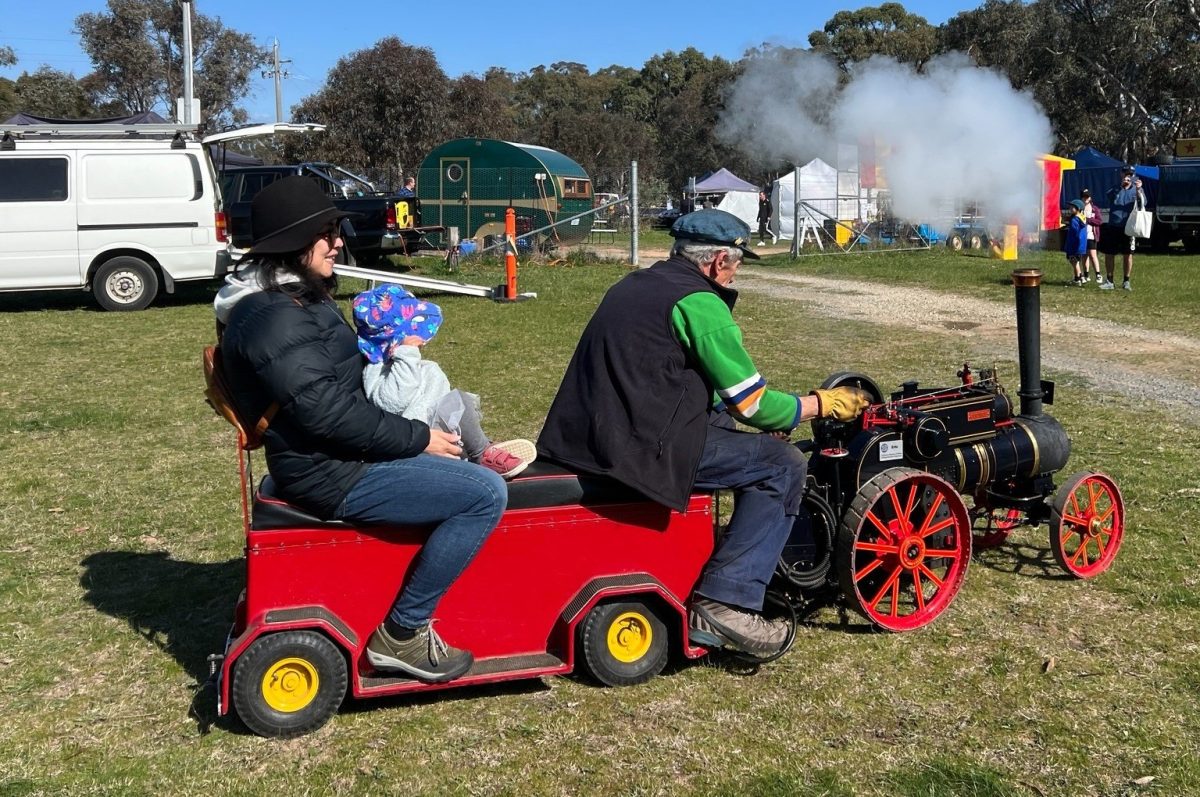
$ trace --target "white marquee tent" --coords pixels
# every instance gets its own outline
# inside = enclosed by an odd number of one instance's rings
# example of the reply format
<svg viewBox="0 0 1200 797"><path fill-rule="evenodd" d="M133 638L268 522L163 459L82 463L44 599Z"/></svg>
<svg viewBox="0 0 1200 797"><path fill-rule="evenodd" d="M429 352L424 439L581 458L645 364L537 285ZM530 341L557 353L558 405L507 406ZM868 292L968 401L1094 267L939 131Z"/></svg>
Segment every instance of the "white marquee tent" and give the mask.
<svg viewBox="0 0 1200 797"><path fill-rule="evenodd" d="M838 172L836 168L817 157L801 167L798 199L805 204L800 209L801 225L807 217L809 226L818 229L822 228L826 219L855 220L872 213L865 191L860 190L856 172ZM771 196L773 208L772 230L780 239L791 240L795 236L793 207L797 196L794 171L789 171L773 182Z"/></svg>

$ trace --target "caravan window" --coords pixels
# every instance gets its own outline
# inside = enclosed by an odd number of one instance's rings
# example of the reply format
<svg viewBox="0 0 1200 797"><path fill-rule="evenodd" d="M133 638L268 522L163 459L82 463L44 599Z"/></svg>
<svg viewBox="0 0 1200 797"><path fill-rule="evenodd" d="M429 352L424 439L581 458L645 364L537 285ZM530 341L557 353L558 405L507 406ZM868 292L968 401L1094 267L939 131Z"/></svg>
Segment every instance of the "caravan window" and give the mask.
<svg viewBox="0 0 1200 797"><path fill-rule="evenodd" d="M67 159L59 157L51 158L27 158L7 157L0 160L0 202L42 202L65 201L68 197L67 174Z"/></svg>
<svg viewBox="0 0 1200 797"><path fill-rule="evenodd" d="M587 199L592 197L590 180L586 179L570 178L561 178L562 190L562 195L563 199Z"/></svg>

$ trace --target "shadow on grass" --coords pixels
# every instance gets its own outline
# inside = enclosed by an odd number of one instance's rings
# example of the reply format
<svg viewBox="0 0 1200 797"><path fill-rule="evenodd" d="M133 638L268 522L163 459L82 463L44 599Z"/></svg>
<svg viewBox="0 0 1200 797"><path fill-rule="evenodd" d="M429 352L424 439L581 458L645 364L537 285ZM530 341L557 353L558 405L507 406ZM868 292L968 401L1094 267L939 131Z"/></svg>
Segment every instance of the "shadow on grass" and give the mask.
<svg viewBox="0 0 1200 797"><path fill-rule="evenodd" d="M100 551L82 559L83 574L79 582L85 591L82 598L100 611L125 621L137 634L174 658L195 681L198 692L191 711L203 734L215 722L215 700L199 699L204 695L212 696L211 689L201 689L209 680L208 655L222 652L238 595L243 585L245 565L242 558L216 563L201 563L173 560L164 552Z"/></svg>
<svg viewBox="0 0 1200 797"><path fill-rule="evenodd" d="M7 293L0 293L0 314L52 311L82 311L99 313L104 312L89 293L78 288L54 291L38 291ZM151 305L151 309L204 304L211 304L220 285L218 281L180 282L172 295L162 291Z"/></svg>
<svg viewBox="0 0 1200 797"><path fill-rule="evenodd" d="M990 569L1022 576L1051 580L1071 580L1070 576L1058 565L1049 547L1039 547L1010 540L995 547L979 550L972 555L976 563Z"/></svg>

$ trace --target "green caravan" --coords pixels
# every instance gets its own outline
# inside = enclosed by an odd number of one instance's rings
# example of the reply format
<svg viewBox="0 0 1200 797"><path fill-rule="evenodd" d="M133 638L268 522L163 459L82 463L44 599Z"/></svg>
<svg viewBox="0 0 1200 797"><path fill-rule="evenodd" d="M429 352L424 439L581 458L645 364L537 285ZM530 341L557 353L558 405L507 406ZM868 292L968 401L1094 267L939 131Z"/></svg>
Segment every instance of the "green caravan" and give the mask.
<svg viewBox="0 0 1200 797"><path fill-rule="evenodd" d="M474 239L482 247L502 240L506 208L515 208L518 235L557 225L519 242L519 247L548 249L583 240L590 231L593 217L570 218L593 208L592 183L586 171L571 158L547 147L478 138L463 138L447 142L434 149L423 162L417 178L417 195L421 203L423 224L457 228L462 239Z"/></svg>

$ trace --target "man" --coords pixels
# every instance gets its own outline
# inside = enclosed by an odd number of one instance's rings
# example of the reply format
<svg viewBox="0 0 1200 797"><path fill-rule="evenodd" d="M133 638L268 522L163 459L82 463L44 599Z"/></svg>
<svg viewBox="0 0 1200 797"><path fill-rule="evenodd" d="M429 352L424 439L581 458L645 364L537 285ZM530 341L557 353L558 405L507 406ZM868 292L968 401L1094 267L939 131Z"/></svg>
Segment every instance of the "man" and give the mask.
<svg viewBox="0 0 1200 797"><path fill-rule="evenodd" d="M402 198L412 198L416 196L415 187L415 177L406 177L403 183L403 187L397 192L397 195Z"/></svg>
<svg viewBox="0 0 1200 797"><path fill-rule="evenodd" d="M772 220L773 211L771 202L766 191L760 191L757 217L758 229L758 247L765 246L765 240L769 235L775 244L775 236L769 232L769 226Z"/></svg>
<svg viewBox="0 0 1200 797"><path fill-rule="evenodd" d="M736 511L695 587L689 617L691 642L709 647L729 646L762 657L779 651L786 640L788 623L761 616L765 591L800 506L807 464L802 453L779 436L736 431L733 419L767 432L790 432L799 422L823 416L850 421L869 403L864 393L854 388L821 389L803 397L769 389L743 347L741 333L731 314L738 293L729 287L743 257L759 259L747 246L750 227L733 215L715 208L680 216L670 231L676 242L669 258L625 277L607 292L583 333L538 441L539 451L573 469L615 479L668 507L683 511L692 489L734 489Z"/></svg>
<svg viewBox="0 0 1200 797"><path fill-rule="evenodd" d="M1133 207L1144 208L1146 200L1141 179L1136 177L1134 167L1127 165L1123 167L1120 186L1109 190L1110 209L1107 222L1102 225L1098 248L1105 254L1106 280L1099 287L1105 290L1114 290L1114 259L1116 254L1121 254L1123 263L1123 290L1131 291L1131 278L1136 238L1125 234L1125 226Z"/></svg>

